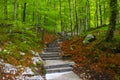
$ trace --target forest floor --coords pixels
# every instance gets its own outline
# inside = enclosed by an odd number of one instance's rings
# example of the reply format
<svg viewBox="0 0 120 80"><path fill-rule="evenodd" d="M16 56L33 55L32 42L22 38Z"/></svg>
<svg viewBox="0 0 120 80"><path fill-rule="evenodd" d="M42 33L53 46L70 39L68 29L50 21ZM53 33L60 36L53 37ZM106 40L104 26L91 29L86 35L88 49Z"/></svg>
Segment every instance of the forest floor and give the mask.
<svg viewBox="0 0 120 80"><path fill-rule="evenodd" d="M94 34L92 35L96 36L96 40L93 41L89 43L84 45L83 42L85 35L82 35L82 37L78 36L76 36L73 38L65 41L59 44L61 48L61 53L63 57L70 56L72 60L76 63L76 66L74 68L74 72L80 76L83 80L120 80L120 35L120 29L117 29L114 40L110 42L107 42L103 40L105 36L106 32L106 29L103 28L103 29L94 30L90 32L86 33L89 34ZM73 49L70 48L72 47Z"/></svg>
<svg viewBox="0 0 120 80"><path fill-rule="evenodd" d="M45 72L43 68L43 64L39 55L39 54L41 51L43 46L44 46L42 41L41 41L39 37L42 35L38 34L39 35L41 35L36 38L36 34L34 28L35 30L34 26L25 26L27 25L18 26L17 28L15 27L11 24L0 24L0 80L22 80L26 78L27 79L39 79L43 80L42 76L44 76Z"/></svg>
<svg viewBox="0 0 120 80"><path fill-rule="evenodd" d="M120 80L120 35L120 28L117 28L116 32L115 33L115 37L113 41L109 42L103 41L104 38L106 33L107 28L101 28L95 30L89 31L80 35L81 36L75 36L61 43L59 43L59 45L61 48L61 52L63 55L64 56L70 56L72 60L76 63L76 66L74 68L74 72L80 76L83 80ZM12 32L8 32L10 31L10 26L6 24L7 25L0 27L0 78L2 78L5 76L6 78L10 78L12 79L15 75L2 73L4 72L5 64L7 64L8 68L17 66L14 70L19 67L20 69L16 73L16 75L19 75L17 73L20 73L26 68L31 72L32 68L34 72L35 73L39 73L40 75L44 75L45 73L44 69L43 68L43 63L37 60L36 65L34 65L34 60L33 62L32 58L37 56L33 53L40 53L44 45L42 41L35 38L36 35L35 36L34 30L32 27L27 30L25 30L29 28L23 27L16 27L19 29L15 29L13 26ZM56 35L47 33L45 33L44 38L45 44L50 42L58 38L60 36ZM87 34L92 34L96 36L96 40L93 41L88 44L84 45L83 42L84 39ZM36 71L34 68L36 68L36 66L39 70ZM22 68L18 65L22 65L23 66ZM29 66L31 69L31 70L28 68ZM40 35L41 34L36 34L38 35ZM15 71L11 72L14 73L14 72ZM40 37L42 36L37 36ZM70 48L72 47L73 49Z"/></svg>

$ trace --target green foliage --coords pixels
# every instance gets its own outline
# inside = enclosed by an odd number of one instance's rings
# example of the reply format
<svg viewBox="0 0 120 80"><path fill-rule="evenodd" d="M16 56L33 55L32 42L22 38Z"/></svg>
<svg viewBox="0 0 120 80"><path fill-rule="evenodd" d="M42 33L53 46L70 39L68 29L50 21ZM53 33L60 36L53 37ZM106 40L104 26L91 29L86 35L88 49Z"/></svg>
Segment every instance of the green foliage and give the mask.
<svg viewBox="0 0 120 80"><path fill-rule="evenodd" d="M99 54L100 53L96 52L93 57L93 62L98 62L99 58Z"/></svg>
<svg viewBox="0 0 120 80"><path fill-rule="evenodd" d="M119 68L115 71L119 74L120 74L120 70Z"/></svg>
<svg viewBox="0 0 120 80"><path fill-rule="evenodd" d="M80 32L84 29L85 25L84 24L84 19L90 20L90 27L96 28L96 15L98 15L98 22L100 27L100 13L98 9L98 14L96 14L96 0L83 0L85 1L80 0L71 0L69 5L69 1L67 0L61 0L61 4L59 0L49 0L45 1L41 0L26 0L28 1L22 0L23 1L17 0L16 16L17 14L16 20L14 20L15 11L15 4L14 4L16 0L9 0L11 1L7 1L6 5L3 0L2 2L1 0L0 5L0 12L1 10L0 17L0 22L5 22L13 24L13 26L19 29L19 28L23 28L23 26L30 25L37 25L46 29L54 32L54 27L56 27L56 31L58 31L58 33L61 29L61 27L64 26L65 29L69 31L71 31L71 28L70 23L71 25L70 19L71 17L72 23L72 27L74 31L76 24L76 16L78 19L79 28ZM110 11L109 6L109 1L101 0L99 1L98 2L98 6L99 8L99 3L102 7L102 11L103 25L106 24L108 24L109 20ZM22 23L23 17L24 5L25 1L27 3L26 10L26 14L25 12L26 17L25 18L26 20L24 24ZM63 23L63 25L61 26L61 20ZM8 18L6 19L5 20L6 14ZM82 20L82 24L80 23L79 22L81 20ZM62 14L60 17L60 10ZM60 3L61 5L61 11L60 8ZM7 13L4 12L7 11ZM88 25L86 25L87 28ZM87 22L85 23L88 24ZM76 3L74 2L76 1ZM7 5L7 9L6 7ZM76 7L76 11L75 9ZM90 17L89 15L90 13Z"/></svg>
<svg viewBox="0 0 120 80"><path fill-rule="evenodd" d="M13 53L10 55L16 59L16 60L20 60L21 58L21 57L20 53Z"/></svg>
<svg viewBox="0 0 120 80"><path fill-rule="evenodd" d="M6 50L2 50L0 53L0 58L5 59L6 60L8 55L12 54L11 53L10 51Z"/></svg>
<svg viewBox="0 0 120 80"><path fill-rule="evenodd" d="M38 66L43 66L45 64L41 61L40 61L35 64Z"/></svg>
<svg viewBox="0 0 120 80"><path fill-rule="evenodd" d="M39 69L39 71L38 69L39 74L44 75L46 74L46 71L44 67L44 64L41 60L41 62L37 62L36 64Z"/></svg>
<svg viewBox="0 0 120 80"><path fill-rule="evenodd" d="M17 50L24 52L26 52L30 50L30 45L26 44L25 42L21 42L18 46Z"/></svg>
<svg viewBox="0 0 120 80"><path fill-rule="evenodd" d="M116 68L116 65L114 64L109 64L109 68L114 69Z"/></svg>
<svg viewBox="0 0 120 80"><path fill-rule="evenodd" d="M120 76L118 75L116 75L115 78L115 80L120 80Z"/></svg>
<svg viewBox="0 0 120 80"><path fill-rule="evenodd" d="M89 53L85 54L86 59L87 58L91 58L91 54L87 54Z"/></svg>

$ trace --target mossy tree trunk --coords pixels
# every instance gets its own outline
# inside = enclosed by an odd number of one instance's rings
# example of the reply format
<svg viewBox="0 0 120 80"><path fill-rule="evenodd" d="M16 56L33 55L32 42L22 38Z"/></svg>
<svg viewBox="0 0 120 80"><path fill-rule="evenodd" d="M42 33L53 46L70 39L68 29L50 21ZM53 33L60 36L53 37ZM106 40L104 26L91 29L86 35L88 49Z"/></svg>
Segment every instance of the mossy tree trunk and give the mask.
<svg viewBox="0 0 120 80"><path fill-rule="evenodd" d="M113 39L115 30L116 28L116 24L117 10L117 0L110 0L110 7L111 11L110 22L108 30L106 37L106 41L111 41Z"/></svg>

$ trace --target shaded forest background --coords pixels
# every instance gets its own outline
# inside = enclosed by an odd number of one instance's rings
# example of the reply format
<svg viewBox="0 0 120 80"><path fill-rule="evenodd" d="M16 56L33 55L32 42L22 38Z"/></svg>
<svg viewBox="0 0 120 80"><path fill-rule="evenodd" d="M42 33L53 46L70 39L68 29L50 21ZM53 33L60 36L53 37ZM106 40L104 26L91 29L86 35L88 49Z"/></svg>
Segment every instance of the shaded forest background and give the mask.
<svg viewBox="0 0 120 80"><path fill-rule="evenodd" d="M29 25L34 25L34 27L39 28L44 28L50 31L58 32L62 31L63 32L71 32L71 34L75 34L79 35L79 34L88 30L92 28L96 28L104 26L109 24L110 15L111 13L110 0L72 0L43 0L45 1L37 0L27 0L29 1L23 0L24 1L16 0L3 0L0 2L1 6L0 11L1 11L0 16L1 23L7 23L14 24L15 29L16 28L20 28L23 27L23 23ZM117 23L119 23L120 21L120 15L117 16ZM119 0L118 1L118 13L119 15ZM16 26L18 27L15 27Z"/></svg>

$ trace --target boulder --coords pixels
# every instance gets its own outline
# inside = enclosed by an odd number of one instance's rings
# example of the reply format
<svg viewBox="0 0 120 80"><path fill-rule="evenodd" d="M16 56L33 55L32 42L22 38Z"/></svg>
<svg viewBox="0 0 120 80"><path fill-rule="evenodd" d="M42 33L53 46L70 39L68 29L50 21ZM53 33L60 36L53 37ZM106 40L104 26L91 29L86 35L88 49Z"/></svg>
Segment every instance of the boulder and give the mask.
<svg viewBox="0 0 120 80"><path fill-rule="evenodd" d="M83 44L87 44L95 40L95 36L91 34L88 34L83 41Z"/></svg>

